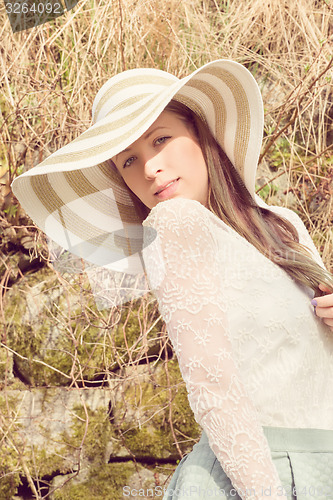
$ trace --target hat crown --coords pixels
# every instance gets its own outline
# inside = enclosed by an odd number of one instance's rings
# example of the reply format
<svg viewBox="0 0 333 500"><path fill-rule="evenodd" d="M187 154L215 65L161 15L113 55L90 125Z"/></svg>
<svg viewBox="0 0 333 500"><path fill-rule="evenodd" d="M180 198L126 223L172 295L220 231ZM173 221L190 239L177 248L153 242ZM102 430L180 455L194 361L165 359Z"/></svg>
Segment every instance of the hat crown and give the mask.
<svg viewBox="0 0 333 500"><path fill-rule="evenodd" d="M122 110L127 107L138 103L138 101L146 99L149 100L152 96L164 91L169 87L179 81L177 77L159 69L149 68L141 68L127 70L110 78L101 88L94 99L92 110L92 117L94 124L106 117L109 113Z"/></svg>

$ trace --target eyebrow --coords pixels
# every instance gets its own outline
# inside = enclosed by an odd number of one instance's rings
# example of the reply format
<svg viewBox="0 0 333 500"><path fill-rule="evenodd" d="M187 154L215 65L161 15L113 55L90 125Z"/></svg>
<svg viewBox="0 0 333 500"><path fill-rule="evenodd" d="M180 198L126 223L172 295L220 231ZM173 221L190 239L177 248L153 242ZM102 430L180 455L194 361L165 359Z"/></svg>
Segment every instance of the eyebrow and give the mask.
<svg viewBox="0 0 333 500"><path fill-rule="evenodd" d="M145 135L142 137L145 139L149 138L152 134L154 134L157 130L162 129L168 129L168 127L164 126L158 126L149 132ZM117 161L117 157L123 153L127 152L131 150L131 147L125 149L116 155L115 158Z"/></svg>

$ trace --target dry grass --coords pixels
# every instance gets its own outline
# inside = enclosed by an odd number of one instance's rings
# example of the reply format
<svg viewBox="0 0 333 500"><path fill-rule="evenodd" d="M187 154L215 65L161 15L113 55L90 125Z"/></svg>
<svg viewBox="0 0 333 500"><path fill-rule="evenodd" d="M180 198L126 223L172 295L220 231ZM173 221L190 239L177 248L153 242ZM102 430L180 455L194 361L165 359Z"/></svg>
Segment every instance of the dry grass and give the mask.
<svg viewBox="0 0 333 500"><path fill-rule="evenodd" d="M266 111L266 133L263 151L266 161L270 162L272 151L280 155L279 168L288 177L288 188L299 187L299 183L309 182L314 187L318 181L332 176L331 153L326 152L332 141L332 93L331 89L332 49L332 8L323 0L271 0L268 4L259 0L207 0L199 1L181 0L95 1L81 0L75 9L51 23L23 32L12 34L3 8L1 14L1 100L2 122L0 126L2 145L0 153L2 179L8 171L9 180L26 168L30 168L45 156L78 135L89 125L91 105L97 90L112 75L122 70L142 66L150 66L164 69L182 77L205 62L219 58L232 58L248 66L253 72L262 88ZM296 191L298 202L296 208L310 221L310 210L303 195ZM11 200L9 190L3 187L3 196L7 196L6 209ZM314 172L309 171L308 165L316 167Z"/></svg>
<svg viewBox="0 0 333 500"><path fill-rule="evenodd" d="M84 131L90 123L91 106L96 92L109 77L122 70L143 66L160 68L182 77L208 61L220 58L230 58L246 65L254 74L262 89L266 114L261 167L267 187L260 192L272 203L276 202L276 188L279 203L286 203L299 212L316 241L327 267L333 271L332 201L333 189L332 148L332 11L329 0L200 0L80 0L74 9L51 23L23 32L13 34L2 3L0 9L0 65L0 208L11 223L20 224L21 213L12 197L9 186L14 176L32 167L47 155Z"/></svg>

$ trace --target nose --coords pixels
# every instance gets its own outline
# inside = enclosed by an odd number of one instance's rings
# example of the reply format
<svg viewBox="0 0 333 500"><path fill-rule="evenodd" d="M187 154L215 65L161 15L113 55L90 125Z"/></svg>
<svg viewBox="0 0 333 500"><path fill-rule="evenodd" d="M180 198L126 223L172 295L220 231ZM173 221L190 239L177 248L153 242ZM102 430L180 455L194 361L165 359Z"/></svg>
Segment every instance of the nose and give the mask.
<svg viewBox="0 0 333 500"><path fill-rule="evenodd" d="M154 154L156 155L147 156L144 160L144 169L145 177L149 179L154 178L156 175L161 169L161 161L158 157L158 155Z"/></svg>

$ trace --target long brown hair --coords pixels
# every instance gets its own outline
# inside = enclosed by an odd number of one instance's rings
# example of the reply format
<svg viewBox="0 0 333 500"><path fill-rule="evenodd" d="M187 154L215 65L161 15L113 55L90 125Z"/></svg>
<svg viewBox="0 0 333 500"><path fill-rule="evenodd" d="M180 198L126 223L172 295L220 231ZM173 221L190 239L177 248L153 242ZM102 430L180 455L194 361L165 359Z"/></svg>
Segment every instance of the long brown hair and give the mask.
<svg viewBox="0 0 333 500"><path fill-rule="evenodd" d="M325 283L333 292L333 276L327 271L315 262L307 248L299 243L298 231L289 221L267 209L258 206L250 194L238 172L213 136L208 127L195 113L182 103L172 100L164 109L175 113L191 127L195 134L200 145L207 165L209 182L208 207L213 213L259 250L263 254L286 271L298 283L311 287L317 295L323 294L317 286L321 283ZM148 216L150 209L144 205L134 193L130 192L134 205L142 221Z"/></svg>

